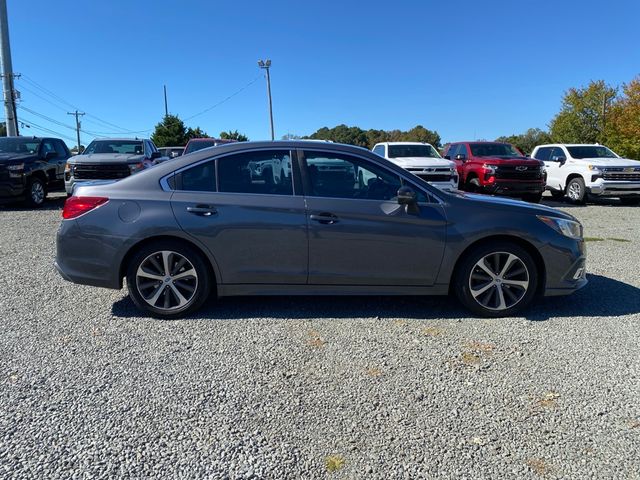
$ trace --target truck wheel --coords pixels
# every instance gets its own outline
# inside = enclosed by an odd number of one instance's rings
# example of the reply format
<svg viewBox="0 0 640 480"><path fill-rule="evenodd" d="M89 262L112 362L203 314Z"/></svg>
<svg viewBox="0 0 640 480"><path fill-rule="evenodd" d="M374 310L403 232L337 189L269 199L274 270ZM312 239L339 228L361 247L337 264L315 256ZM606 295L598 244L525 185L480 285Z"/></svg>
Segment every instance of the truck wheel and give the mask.
<svg viewBox="0 0 640 480"><path fill-rule="evenodd" d="M580 177L575 177L569 181L566 188L566 192L567 196L572 203L580 205L584 205L587 199L587 195L584 180Z"/></svg>
<svg viewBox="0 0 640 480"><path fill-rule="evenodd" d="M542 197L542 193L536 193L534 194L527 194L522 196L522 199L527 202L534 203L540 203Z"/></svg>
<svg viewBox="0 0 640 480"><path fill-rule="evenodd" d="M25 201L27 206L35 208L41 207L44 203L47 195L46 185L44 181L37 177L30 177L27 183L26 190L26 197Z"/></svg>
<svg viewBox="0 0 640 480"><path fill-rule="evenodd" d="M457 297L464 306L476 314L485 317L498 317L511 316L528 306L535 296L538 283L538 269L531 255L525 250L514 243L502 241L478 246L465 256L457 268L452 286Z"/></svg>
<svg viewBox="0 0 640 480"><path fill-rule="evenodd" d="M481 187L479 179L475 178L472 178L466 183L465 190L469 192L476 193L480 191Z"/></svg>
<svg viewBox="0 0 640 480"><path fill-rule="evenodd" d="M127 285L130 297L138 308L145 310L157 318L179 318L199 308L209 296L211 285L211 278L205 259L190 245L177 241L170 240L155 242L145 246L134 254L127 268Z"/></svg>

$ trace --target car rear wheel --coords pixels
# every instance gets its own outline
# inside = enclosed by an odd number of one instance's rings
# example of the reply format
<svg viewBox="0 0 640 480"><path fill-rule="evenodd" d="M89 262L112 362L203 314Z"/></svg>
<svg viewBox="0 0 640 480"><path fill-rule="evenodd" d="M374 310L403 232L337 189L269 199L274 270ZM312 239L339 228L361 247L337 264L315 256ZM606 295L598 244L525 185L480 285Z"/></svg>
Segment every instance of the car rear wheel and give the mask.
<svg viewBox="0 0 640 480"><path fill-rule="evenodd" d="M31 177L28 181L27 185L26 194L26 202L27 206L32 207L39 207L43 206L46 199L47 193L46 186L45 182L41 179L37 177Z"/></svg>
<svg viewBox="0 0 640 480"><path fill-rule="evenodd" d="M534 261L530 254L518 245L507 242L498 242L488 245L482 245L469 252L458 267L455 277L453 286L456 295L463 305L476 314L486 317L501 317L512 316L528 306L534 298L538 283L538 270Z"/></svg>
<svg viewBox="0 0 640 480"><path fill-rule="evenodd" d="M567 185L566 190L566 194L570 201L575 204L581 205L585 204L587 199L587 195L584 180L580 177L576 177L571 179Z"/></svg>
<svg viewBox="0 0 640 480"><path fill-rule="evenodd" d="M210 274L205 260L200 253L190 246L176 241L162 241L147 245L134 254L128 266L127 273L127 284L130 296L138 308L148 311L154 316L160 318L178 318L194 311L202 305L209 295L210 291Z"/></svg>

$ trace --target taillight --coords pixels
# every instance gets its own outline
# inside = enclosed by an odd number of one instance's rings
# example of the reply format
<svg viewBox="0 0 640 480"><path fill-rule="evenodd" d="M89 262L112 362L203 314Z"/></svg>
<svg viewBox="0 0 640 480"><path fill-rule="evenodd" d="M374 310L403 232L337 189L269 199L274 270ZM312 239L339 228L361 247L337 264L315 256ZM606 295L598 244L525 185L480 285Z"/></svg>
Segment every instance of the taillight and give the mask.
<svg viewBox="0 0 640 480"><path fill-rule="evenodd" d="M109 199L105 197L80 197L72 196L66 200L62 213L63 219L71 219L76 218L108 202Z"/></svg>

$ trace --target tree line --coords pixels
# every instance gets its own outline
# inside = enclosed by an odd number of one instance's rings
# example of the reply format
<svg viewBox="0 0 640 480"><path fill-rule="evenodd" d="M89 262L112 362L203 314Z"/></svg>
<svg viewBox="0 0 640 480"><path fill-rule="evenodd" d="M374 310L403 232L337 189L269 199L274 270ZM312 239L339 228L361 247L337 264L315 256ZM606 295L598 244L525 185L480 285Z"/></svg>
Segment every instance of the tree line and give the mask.
<svg viewBox="0 0 640 480"><path fill-rule="evenodd" d="M163 120L156 125L151 139L157 147L178 146L184 146L192 138L209 138L210 136L198 126L197 128L186 127L185 123L176 115L168 115L164 116ZM240 141L249 141L248 137L240 133L236 130L232 130L220 132L219 138L224 139L230 139Z"/></svg>

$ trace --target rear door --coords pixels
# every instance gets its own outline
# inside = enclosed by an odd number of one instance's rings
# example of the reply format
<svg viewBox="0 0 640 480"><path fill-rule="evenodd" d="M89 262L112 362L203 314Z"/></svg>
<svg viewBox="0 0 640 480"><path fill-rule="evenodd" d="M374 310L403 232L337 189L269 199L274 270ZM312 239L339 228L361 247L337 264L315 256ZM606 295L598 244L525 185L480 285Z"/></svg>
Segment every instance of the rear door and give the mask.
<svg viewBox="0 0 640 480"><path fill-rule="evenodd" d="M267 149L228 155L204 161L178 172L170 181L175 191L172 197L172 207L177 220L185 231L195 237L209 249L216 261L224 284L304 284L307 280L307 225L304 200L294 179L295 175L274 177L273 166L287 162L291 163L291 152L286 149Z"/></svg>
<svg viewBox="0 0 640 480"><path fill-rule="evenodd" d="M445 246L446 222L442 206L436 202L429 202L429 197L423 192L418 213L408 213L406 207L399 205L396 198L398 189L404 182L398 174L379 165L369 159L337 152L309 149L300 153L305 188L309 230L309 284L322 285L348 285L425 286L433 284L440 266ZM362 177L355 172L366 172ZM361 177L368 179L363 184Z"/></svg>

